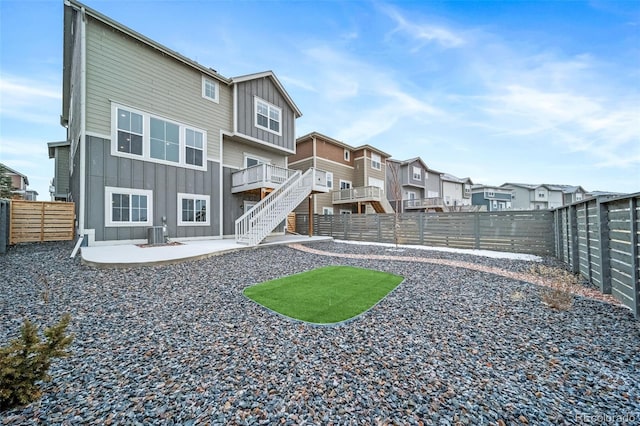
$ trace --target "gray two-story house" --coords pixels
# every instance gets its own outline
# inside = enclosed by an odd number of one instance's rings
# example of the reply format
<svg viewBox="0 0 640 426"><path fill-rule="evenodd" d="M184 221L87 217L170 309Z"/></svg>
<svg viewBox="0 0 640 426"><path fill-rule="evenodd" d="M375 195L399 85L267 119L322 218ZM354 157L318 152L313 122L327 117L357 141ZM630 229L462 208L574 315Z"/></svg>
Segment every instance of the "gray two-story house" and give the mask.
<svg viewBox="0 0 640 426"><path fill-rule="evenodd" d="M496 211L510 210L512 207L512 194L513 190L497 186L481 185L472 185L471 197L472 205L479 206L481 211L487 211L491 212Z"/></svg>
<svg viewBox="0 0 640 426"><path fill-rule="evenodd" d="M270 193L301 174L287 169L287 156L295 152L295 120L302 114L273 72L269 71L232 78L228 78L122 25L74 0L67 0L64 7L64 62L61 124L66 127L69 146L69 197L76 203L77 232L91 244L114 242L144 242L148 227L164 225L169 237L182 239L238 237L238 219L258 204L288 196L291 192L270 197ZM271 221L282 221L281 211Z"/></svg>
<svg viewBox="0 0 640 426"><path fill-rule="evenodd" d="M442 173L429 168L420 157L402 161L393 159L387 160L387 197L392 206L402 212L437 211L443 211L445 207L442 195L442 182L441 177Z"/></svg>

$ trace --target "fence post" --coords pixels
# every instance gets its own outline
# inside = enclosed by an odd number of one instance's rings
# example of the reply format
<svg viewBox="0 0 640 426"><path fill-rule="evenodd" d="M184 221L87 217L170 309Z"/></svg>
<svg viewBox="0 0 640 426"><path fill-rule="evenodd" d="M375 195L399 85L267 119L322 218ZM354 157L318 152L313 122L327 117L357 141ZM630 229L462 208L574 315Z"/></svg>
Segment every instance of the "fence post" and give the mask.
<svg viewBox="0 0 640 426"><path fill-rule="evenodd" d="M9 209L9 201L5 200L0 200L0 254L6 253L8 242Z"/></svg>
<svg viewBox="0 0 640 426"><path fill-rule="evenodd" d="M636 318L640 315L640 285L638 273L638 268L637 264L638 260L638 245L637 208L637 201L636 197L631 197L629 200L630 216L630 241L631 245L630 249L631 261L632 265L631 272L631 284L633 287L633 294L632 309Z"/></svg>
<svg viewBox="0 0 640 426"><path fill-rule="evenodd" d="M474 215L474 233L475 241L474 246L475 244L475 249L480 249L480 219L479 212L475 212Z"/></svg>
<svg viewBox="0 0 640 426"><path fill-rule="evenodd" d="M586 262L587 266L588 278L589 282L592 282L592 276L591 253L591 242L590 238L589 217L589 207L588 209L589 201L582 202L584 206L585 228L586 252Z"/></svg>
<svg viewBox="0 0 640 426"><path fill-rule="evenodd" d="M378 215L375 215L377 224L377 242L382 242L381 231L381 225L380 214L376 214Z"/></svg>
<svg viewBox="0 0 640 426"><path fill-rule="evenodd" d="M600 199L597 199L598 223L599 248L600 256L599 263L600 261L601 287L601 292L605 294L611 294L612 290L611 281L611 269L609 239L609 227L608 206L606 203L602 203Z"/></svg>
<svg viewBox="0 0 640 426"><path fill-rule="evenodd" d="M571 260L570 258L571 269L573 273L579 273L579 254L578 237L577 214L577 210L576 205L570 205L569 208L570 236L571 252Z"/></svg>
<svg viewBox="0 0 640 426"><path fill-rule="evenodd" d="M424 220L425 214L424 212L420 212L418 213L419 227L419 237L420 245L424 245Z"/></svg>
<svg viewBox="0 0 640 426"><path fill-rule="evenodd" d="M554 219L553 224L554 228L555 242L555 257L560 259L561 255L561 246L562 248L561 240L562 236L561 227L560 209L553 210Z"/></svg>

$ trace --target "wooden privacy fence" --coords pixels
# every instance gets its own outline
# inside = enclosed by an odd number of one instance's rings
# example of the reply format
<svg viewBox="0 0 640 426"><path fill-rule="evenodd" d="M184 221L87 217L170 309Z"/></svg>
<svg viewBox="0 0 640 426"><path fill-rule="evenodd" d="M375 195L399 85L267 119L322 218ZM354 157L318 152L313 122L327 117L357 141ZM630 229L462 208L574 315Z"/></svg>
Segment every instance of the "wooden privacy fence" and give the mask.
<svg viewBox="0 0 640 426"><path fill-rule="evenodd" d="M551 211L532 211L482 212L429 213L399 213L397 222L394 214L343 215L314 215L314 235L331 236L338 239L392 243L400 244L410 244L504 251L555 256L554 217ZM308 215L298 214L296 218L296 231L301 234L308 234Z"/></svg>
<svg viewBox="0 0 640 426"><path fill-rule="evenodd" d="M7 247L9 244L9 230L10 208L10 199L0 199L0 254L6 253Z"/></svg>
<svg viewBox="0 0 640 426"><path fill-rule="evenodd" d="M15 200L11 200L9 240L10 244L14 244L26 242L34 242L55 241L72 240L74 237L74 232L75 210L74 203L66 202L46 202Z"/></svg>
<svg viewBox="0 0 640 426"><path fill-rule="evenodd" d="M569 265L573 272L578 273L598 286L603 293L611 294L631 309L636 317L640 316L640 230L639 207L640 193L606 200L593 198L554 210L557 233L556 237L557 257Z"/></svg>

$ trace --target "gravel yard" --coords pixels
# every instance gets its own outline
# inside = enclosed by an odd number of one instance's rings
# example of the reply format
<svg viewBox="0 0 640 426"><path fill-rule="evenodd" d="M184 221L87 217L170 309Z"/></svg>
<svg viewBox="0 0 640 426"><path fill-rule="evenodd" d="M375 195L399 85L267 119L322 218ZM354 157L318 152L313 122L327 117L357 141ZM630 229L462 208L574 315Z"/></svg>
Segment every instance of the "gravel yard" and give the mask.
<svg viewBox="0 0 640 426"><path fill-rule="evenodd" d="M626 308L576 296L572 310L556 312L542 304L540 286L468 269L427 263L329 257L281 246L247 250L174 265L125 269L96 269L83 266L78 259L68 259L73 246L64 242L16 246L0 259L0 346L16 335L25 316L42 326L53 324L65 311L72 314L70 329L75 335L70 358L53 361L52 382L44 384L42 400L20 409L0 413L0 425L37 424L428 424L440 425L467 424L584 424L591 420L611 420L608 424L640 423L640 324ZM241 295L244 287L266 280L331 264L354 265L403 275L406 281L374 308L356 320L337 327L310 326L272 314ZM459 260L524 273L532 262L407 249L398 253L383 247L326 242L309 246L322 251L374 255L397 255ZM544 264L558 264L552 259L544 259Z"/></svg>

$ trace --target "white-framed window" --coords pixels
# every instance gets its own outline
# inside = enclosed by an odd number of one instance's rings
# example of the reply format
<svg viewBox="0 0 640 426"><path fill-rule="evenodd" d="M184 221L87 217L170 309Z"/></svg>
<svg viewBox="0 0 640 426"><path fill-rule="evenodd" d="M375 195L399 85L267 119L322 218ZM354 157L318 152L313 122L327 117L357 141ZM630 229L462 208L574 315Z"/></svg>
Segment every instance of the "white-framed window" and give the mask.
<svg viewBox="0 0 640 426"><path fill-rule="evenodd" d="M412 191L406 191L405 194L405 199L410 200L415 200L416 198L416 193Z"/></svg>
<svg viewBox="0 0 640 426"><path fill-rule="evenodd" d="M269 132L279 135L281 135L281 109L257 97L254 97L255 111L255 126Z"/></svg>
<svg viewBox="0 0 640 426"><path fill-rule="evenodd" d="M210 202L210 196L208 195L181 193L177 193L178 203L177 202L178 209L178 220L177 222L178 226L206 226L210 225L210 213L211 209Z"/></svg>
<svg viewBox="0 0 640 426"><path fill-rule="evenodd" d="M334 214L334 210L333 207L323 207L323 215L332 215Z"/></svg>
<svg viewBox="0 0 640 426"><path fill-rule="evenodd" d="M111 187L107 186L105 189L105 226L110 227L151 226L153 221L152 207L153 192L149 190L126 188Z"/></svg>
<svg viewBox="0 0 640 426"><path fill-rule="evenodd" d="M486 193L486 196L489 197L495 197L495 192L490 190L489 189Z"/></svg>
<svg viewBox="0 0 640 426"><path fill-rule="evenodd" d="M331 172L326 172L326 187L332 189L333 187L333 173ZM333 214L332 212L331 214Z"/></svg>
<svg viewBox="0 0 640 426"><path fill-rule="evenodd" d="M583 198L583 194L581 193L576 193L576 201L581 201Z"/></svg>
<svg viewBox="0 0 640 426"><path fill-rule="evenodd" d="M419 167L417 167L413 166L413 179L416 180L421 180L422 178L422 169Z"/></svg>
<svg viewBox="0 0 640 426"><path fill-rule="evenodd" d="M219 88L218 84L215 80L202 76L202 96L207 99L216 103L219 103Z"/></svg>
<svg viewBox="0 0 640 426"><path fill-rule="evenodd" d="M176 121L117 104L112 102L112 134L111 155L116 156L184 167L201 170L206 170L206 131Z"/></svg>
<svg viewBox="0 0 640 426"><path fill-rule="evenodd" d="M340 214L352 214L352 211L351 210L341 209L340 210Z"/></svg>
<svg viewBox="0 0 640 426"><path fill-rule="evenodd" d="M372 168L377 170L381 170L381 157L379 154L373 153L371 155L371 166Z"/></svg>
<svg viewBox="0 0 640 426"><path fill-rule="evenodd" d="M348 149L344 149L344 160L346 161L350 161L350 151Z"/></svg>
<svg viewBox="0 0 640 426"><path fill-rule="evenodd" d="M247 168L258 165L259 164L269 164L272 160L265 158L252 154L248 153L244 153L244 160L245 168Z"/></svg>
<svg viewBox="0 0 640 426"><path fill-rule="evenodd" d="M348 189L352 187L352 181L340 180L340 188L341 190L346 189Z"/></svg>
<svg viewBox="0 0 640 426"><path fill-rule="evenodd" d="M204 138L202 133L192 129L187 128L185 136L185 160L186 164L198 166L203 166L204 150Z"/></svg>
<svg viewBox="0 0 640 426"><path fill-rule="evenodd" d="M538 198L543 198L545 197L545 193L543 192L539 192L538 194Z"/></svg>

